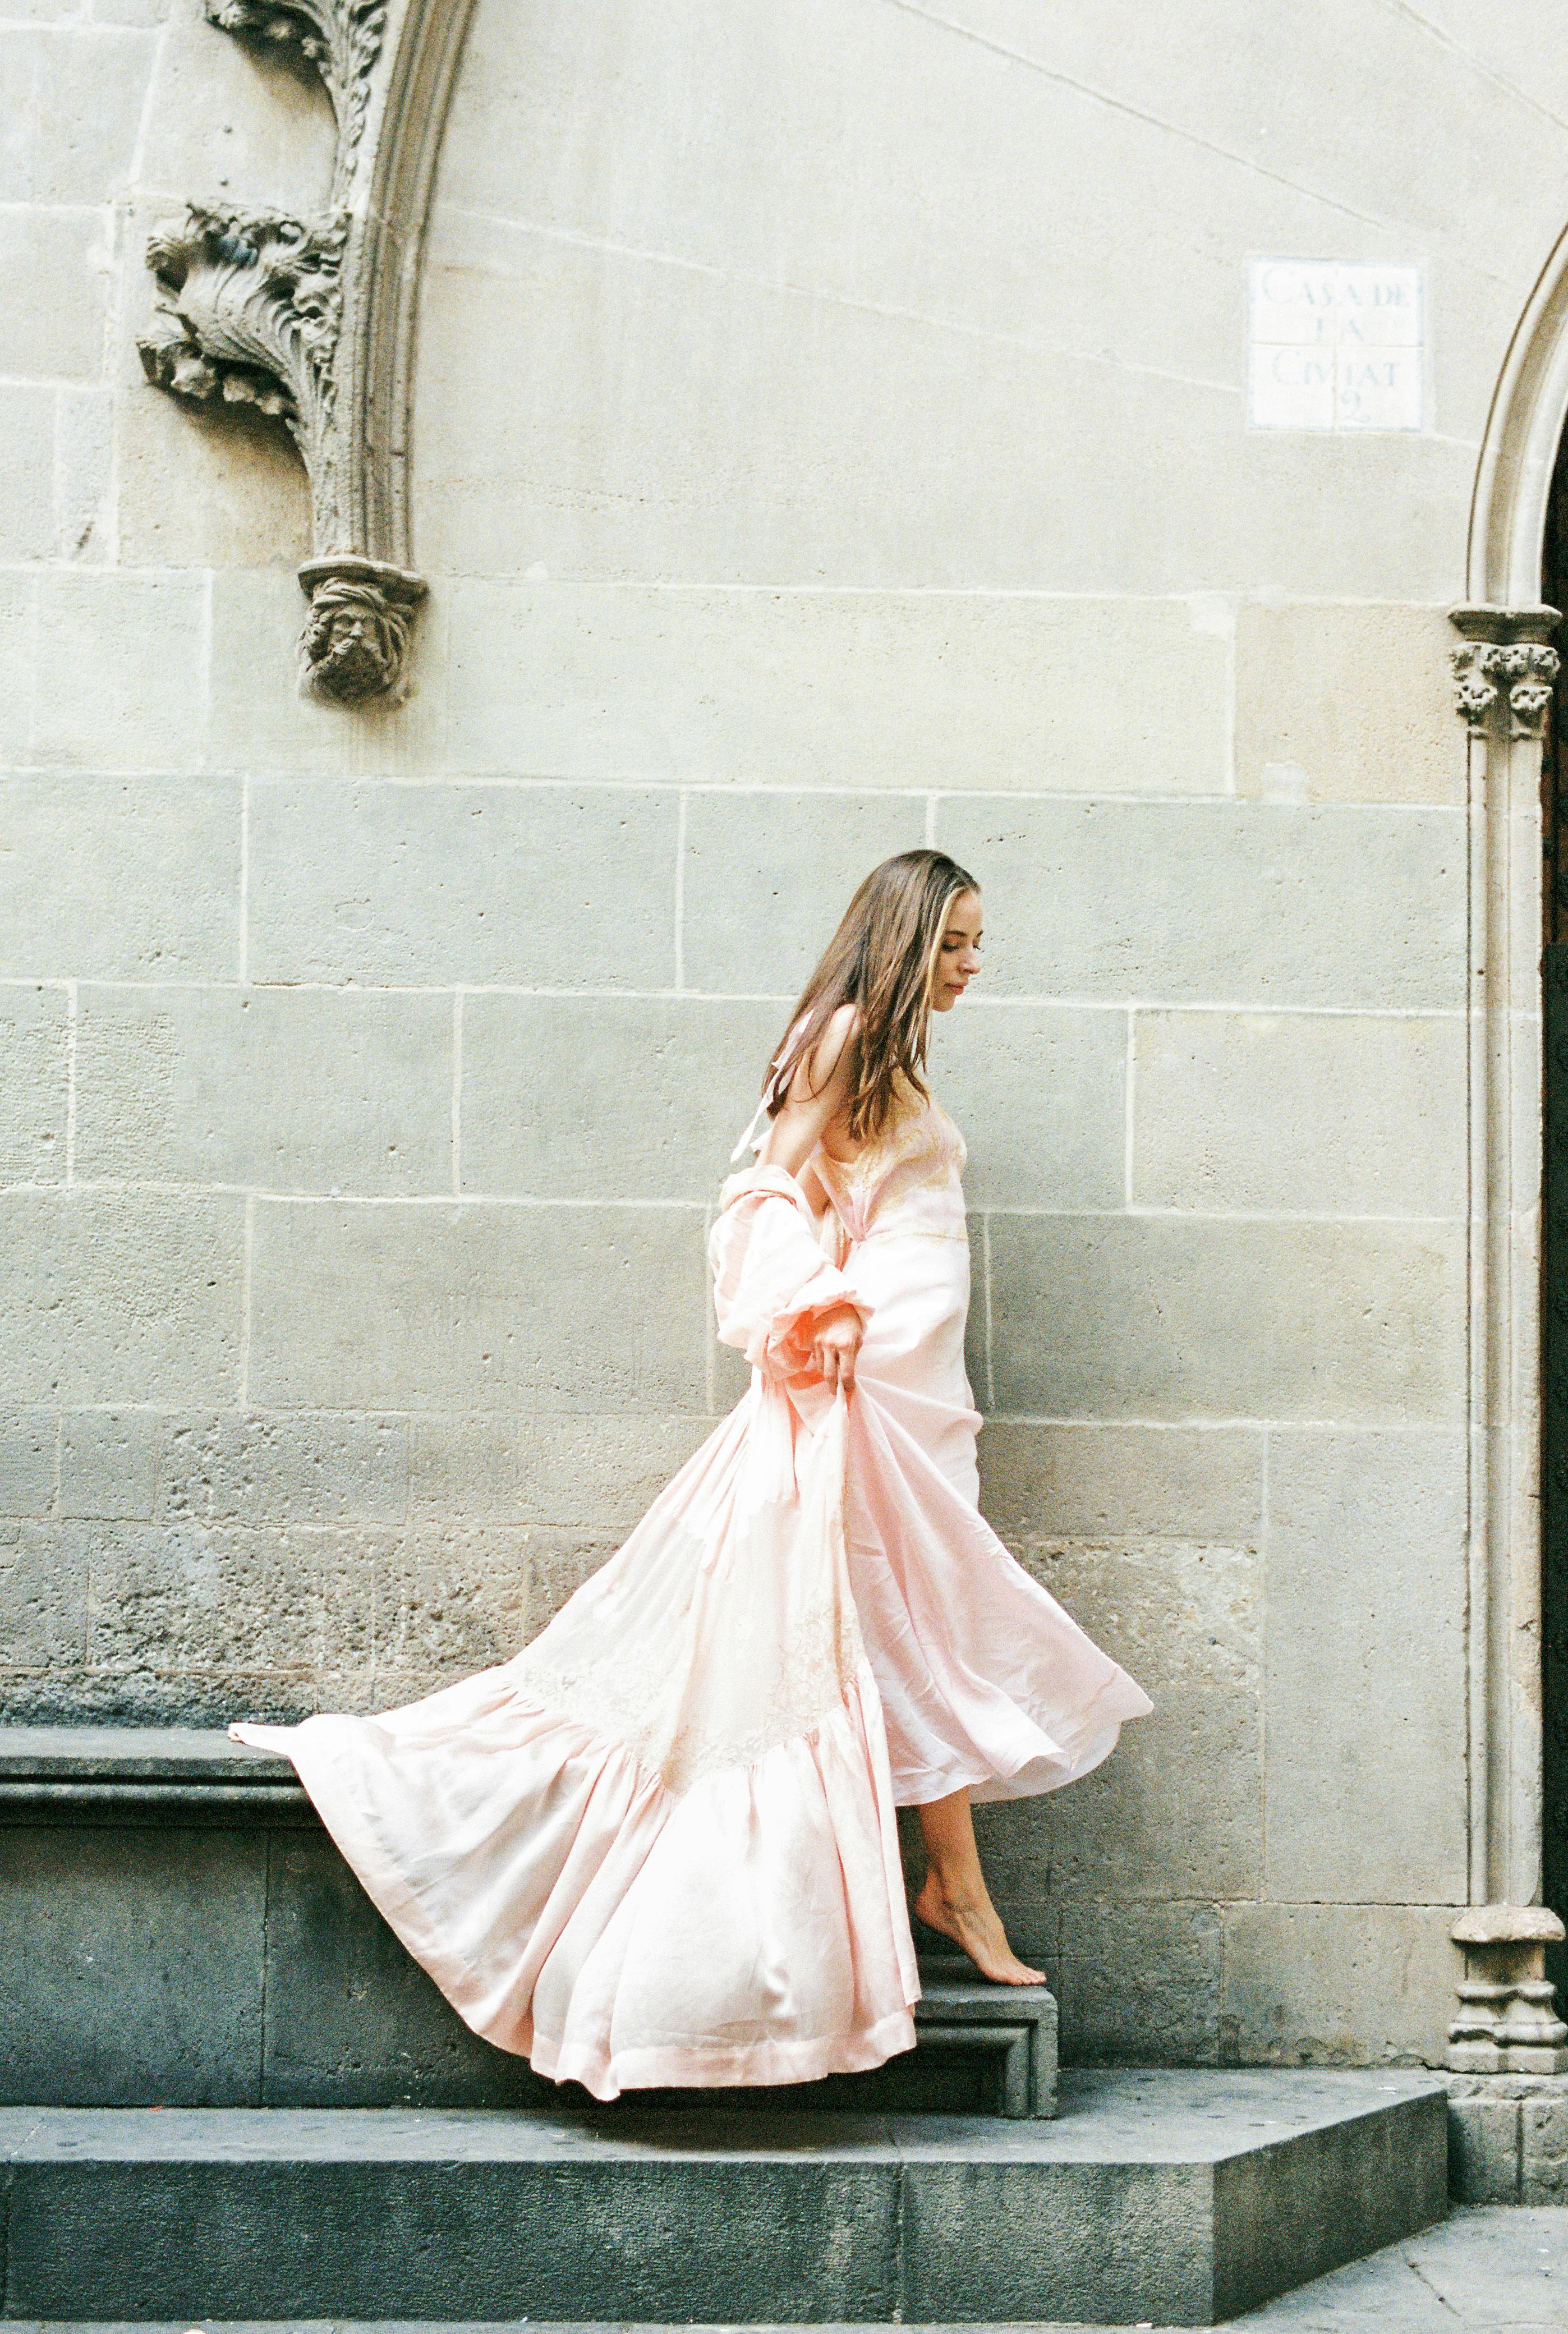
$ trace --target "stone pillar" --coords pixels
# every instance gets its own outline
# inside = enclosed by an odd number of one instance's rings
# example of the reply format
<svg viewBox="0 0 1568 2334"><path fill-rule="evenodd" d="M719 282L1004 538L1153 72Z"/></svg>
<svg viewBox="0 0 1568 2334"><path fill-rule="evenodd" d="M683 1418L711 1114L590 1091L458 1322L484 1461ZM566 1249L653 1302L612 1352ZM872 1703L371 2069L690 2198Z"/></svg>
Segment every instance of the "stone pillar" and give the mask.
<svg viewBox="0 0 1568 2334"><path fill-rule="evenodd" d="M1561 619L1549 606L1467 605L1450 612L1461 641L1452 652L1457 709L1468 731L1471 1154L1470 1410L1471 1442L1469 1735L1471 1903L1451 1932L1466 1960L1448 2050L1454 2192L1463 2202L1568 2202L1568 2036L1544 1972L1544 1948L1564 1934L1556 1915L1540 1905L1542 1763L1540 1459L1540 1355L1543 865L1541 784L1558 655L1553 644Z"/></svg>
<svg viewBox="0 0 1568 2334"><path fill-rule="evenodd" d="M1457 1918L1451 1934L1466 1957L1457 2014L1449 2029L1451 2186L1457 2201L1471 2204L1568 2204L1568 2028L1556 2014L1554 1988L1544 1974L1544 1947L1564 1939L1563 1923L1548 1907L1489 1905L1470 1907Z"/></svg>
<svg viewBox="0 0 1568 2334"><path fill-rule="evenodd" d="M1457 707L1468 732L1470 1176L1469 1414L1471 1436L1469 1693L1470 1903L1531 1906L1541 1895L1540 1241L1542 1057L1540 970L1543 923L1541 788L1544 748L1559 659L1552 642L1562 618L1553 608L1467 605L1450 612L1462 642L1452 651Z"/></svg>

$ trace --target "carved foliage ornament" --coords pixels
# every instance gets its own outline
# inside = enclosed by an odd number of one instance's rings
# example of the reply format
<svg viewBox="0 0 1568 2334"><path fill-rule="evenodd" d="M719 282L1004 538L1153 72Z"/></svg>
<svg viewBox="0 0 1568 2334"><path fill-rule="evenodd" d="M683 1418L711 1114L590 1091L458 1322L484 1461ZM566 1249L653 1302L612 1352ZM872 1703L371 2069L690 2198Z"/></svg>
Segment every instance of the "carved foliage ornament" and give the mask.
<svg viewBox="0 0 1568 2334"><path fill-rule="evenodd" d="M204 13L213 26L239 37L293 51L316 70L328 93L340 129L336 178L347 171L363 132L372 77L384 43L388 8L383 0L205 0Z"/></svg>
<svg viewBox="0 0 1568 2334"><path fill-rule="evenodd" d="M1540 644L1496 645L1473 642L1450 651L1457 710L1471 728L1483 728L1505 691L1515 735L1539 735L1551 702L1560 661L1556 651Z"/></svg>
<svg viewBox="0 0 1568 2334"><path fill-rule="evenodd" d="M1477 606L1453 610L1449 620L1468 637L1450 652L1457 709L1472 732L1486 733L1495 723L1505 724L1512 737L1542 736L1562 661L1549 639L1559 620L1556 611L1542 607L1515 611Z"/></svg>
<svg viewBox="0 0 1568 2334"><path fill-rule="evenodd" d="M185 219L156 232L146 255L159 290L152 322L138 345L149 381L185 402L209 408L248 406L285 424L311 479L314 553L299 572L311 608L301 643L302 682L313 692L350 704L400 691L415 612L427 587L408 565L407 449L413 304L405 288L421 242L438 136L471 0L402 0L395 39L389 40L390 0L206 0L206 16L220 31L291 49L319 73L334 110L338 145L327 211L313 218L189 205Z"/></svg>
<svg viewBox="0 0 1568 2334"><path fill-rule="evenodd" d="M145 371L156 385L197 405L248 404L284 420L300 450L319 504L329 498L330 440L337 395L334 362L341 325L341 265L348 222L342 218L313 224L273 214L219 213L192 205L182 227L165 227L149 239L147 258L162 294L139 348Z"/></svg>

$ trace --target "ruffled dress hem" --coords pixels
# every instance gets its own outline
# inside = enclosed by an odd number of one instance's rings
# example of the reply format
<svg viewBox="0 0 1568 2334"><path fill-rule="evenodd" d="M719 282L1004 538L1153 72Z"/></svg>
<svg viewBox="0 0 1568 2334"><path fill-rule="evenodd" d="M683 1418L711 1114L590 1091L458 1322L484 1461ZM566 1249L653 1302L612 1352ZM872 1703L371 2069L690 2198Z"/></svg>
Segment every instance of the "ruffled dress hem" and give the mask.
<svg viewBox="0 0 1568 2334"><path fill-rule="evenodd" d="M291 1760L324 1827L380 1914L472 2031L494 2046L523 2057L547 2080L577 2082L601 2102L612 2101L625 2090L660 2088L765 2086L869 2070L915 2047L912 2011L920 1992L911 1959L896 1952L908 1929L890 1831L882 1842L881 1866L896 1958L905 1962L902 2007L827 2035L731 2043L696 2040L610 2049L539 2030L531 2012L496 2004L494 1986L449 1948L441 1928L383 1844L378 1821L353 1786L356 1760L344 1752L360 1733L387 1734L387 1721L324 1713L291 1728L239 1721L227 1728L231 1740ZM582 1797L591 1809L595 1786L614 1770L624 1779L613 1844L644 1830L644 1851L625 1884L629 1897L680 1799L625 1744L518 1693L506 1698L512 1717L536 1725L528 1748L544 1750L544 1768L592 1761ZM862 1663L842 1703L812 1731L764 1754L751 1768L723 1770L724 1782L754 1780L767 1763L803 1751L821 1775L835 1732L859 1741L876 1706L875 1684ZM839 1875L847 1886L851 1858L839 1842ZM874 1800L876 1771L886 1752L863 1766Z"/></svg>
<svg viewBox="0 0 1568 2334"><path fill-rule="evenodd" d="M555 2051L536 2040L527 2055L534 2070L556 2081L575 2080L602 2102L633 2088L765 2086L813 2081L832 2074L868 2071L916 2045L912 2004L903 2011L891 2013L859 2034L791 2042L768 2042L737 2045L673 2045L664 2049L641 2048L608 2058Z"/></svg>

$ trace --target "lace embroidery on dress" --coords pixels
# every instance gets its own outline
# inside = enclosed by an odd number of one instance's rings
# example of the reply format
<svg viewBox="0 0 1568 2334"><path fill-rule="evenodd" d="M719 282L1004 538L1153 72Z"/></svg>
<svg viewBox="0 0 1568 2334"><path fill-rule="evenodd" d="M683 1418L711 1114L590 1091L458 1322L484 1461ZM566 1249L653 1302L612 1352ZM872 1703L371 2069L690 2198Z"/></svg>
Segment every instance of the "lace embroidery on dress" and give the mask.
<svg viewBox="0 0 1568 2334"><path fill-rule="evenodd" d="M866 1238L875 1232L920 1232L928 1236L967 1242L967 1220L960 1178L968 1155L961 1133L934 1099L921 1098L906 1082L896 1113L879 1137L864 1145L852 1161L840 1161L820 1145L812 1162L853 1239Z"/></svg>
<svg viewBox="0 0 1568 2334"><path fill-rule="evenodd" d="M648 1771L659 1774L668 1789L680 1795L708 1773L752 1766L769 1750L813 1733L842 1707L865 1654L859 1622L841 1567L836 1578L823 1579L808 1604L790 1596L786 1635L775 1637L779 1618L764 1589L755 1601L726 1598L722 1644L705 1646L701 1660L691 1659L692 1613L673 1616L670 1633L592 1644L586 1631L575 1632L576 1644L550 1644L555 1624L510 1664L511 1678L521 1698L626 1747ZM695 1570L706 1551L691 1541L686 1552Z"/></svg>
<svg viewBox="0 0 1568 2334"><path fill-rule="evenodd" d="M705 1699L688 1704L671 1698L668 1652L631 1658L623 1649L611 1660L587 1660L567 1669L526 1651L510 1666L521 1698L628 1749L634 1759L676 1794L729 1767L753 1767L768 1751L813 1733L843 1704L864 1652L852 1605L825 1604L803 1616L790 1644L770 1652L770 1673L744 1694L749 1721L741 1731L729 1706L714 1710Z"/></svg>

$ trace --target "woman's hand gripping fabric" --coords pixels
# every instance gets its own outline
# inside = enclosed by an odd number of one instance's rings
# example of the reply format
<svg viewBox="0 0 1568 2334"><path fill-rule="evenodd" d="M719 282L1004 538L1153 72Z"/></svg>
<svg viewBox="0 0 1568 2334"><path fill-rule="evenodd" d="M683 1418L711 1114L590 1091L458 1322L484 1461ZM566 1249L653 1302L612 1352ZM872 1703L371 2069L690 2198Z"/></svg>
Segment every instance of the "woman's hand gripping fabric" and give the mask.
<svg viewBox="0 0 1568 2334"><path fill-rule="evenodd" d="M864 1334L864 1323L858 1306L846 1302L814 1318L809 1346L812 1367L832 1394L853 1392L857 1356Z"/></svg>
<svg viewBox="0 0 1568 2334"><path fill-rule="evenodd" d="M795 1179L774 1166L730 1178L721 1196L721 1212L710 1236L717 1331L721 1341L737 1347L766 1379L786 1383L803 1379L846 1392L853 1385L855 1358L863 1335L865 1308L822 1248L809 1206Z"/></svg>

